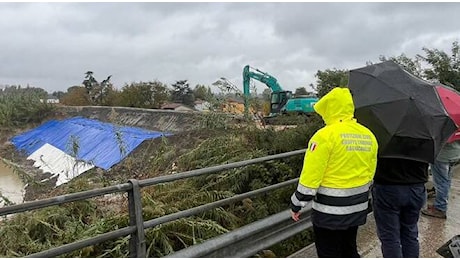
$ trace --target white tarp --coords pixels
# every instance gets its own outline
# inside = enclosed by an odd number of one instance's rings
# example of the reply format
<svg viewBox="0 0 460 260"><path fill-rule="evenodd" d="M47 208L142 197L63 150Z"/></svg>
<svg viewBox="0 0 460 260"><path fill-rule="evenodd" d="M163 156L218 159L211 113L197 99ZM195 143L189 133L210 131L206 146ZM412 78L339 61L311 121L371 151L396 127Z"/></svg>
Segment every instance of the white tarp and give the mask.
<svg viewBox="0 0 460 260"><path fill-rule="evenodd" d="M41 147L31 154L27 159L33 160L35 161L34 166L37 167L45 172L50 172L53 176L59 175L56 186L58 186L69 181L75 177L88 170L95 167L93 165L82 161L78 161L73 157L67 154L61 150L47 143Z"/></svg>

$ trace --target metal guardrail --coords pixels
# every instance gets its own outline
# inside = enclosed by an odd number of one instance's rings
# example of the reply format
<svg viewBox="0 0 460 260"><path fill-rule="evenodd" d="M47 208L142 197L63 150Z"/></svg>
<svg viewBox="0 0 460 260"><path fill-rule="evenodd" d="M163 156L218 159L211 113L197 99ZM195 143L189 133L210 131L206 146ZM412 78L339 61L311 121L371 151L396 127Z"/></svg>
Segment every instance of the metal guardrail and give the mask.
<svg viewBox="0 0 460 260"><path fill-rule="evenodd" d="M144 222L142 215L141 188L163 183L215 173L227 170L264 162L304 154L306 149L294 151L216 166L142 180L131 179L128 183L87 191L63 195L51 198L0 208L0 216L23 212L38 209L115 193L128 192L129 226L82 240L29 255L25 257L54 257L106 241L130 235L129 245L130 257L146 257L145 229L154 227L160 224L170 222L182 218L195 215L217 207L239 201L243 199L281 188L296 183L299 179L294 179L203 205L150 220ZM300 232L311 225L310 217L304 219L299 223L294 224L287 212L281 212L264 219L200 244L177 252L177 254L187 254L194 255L193 250L207 250L206 256L222 256L246 257ZM243 240L235 239L244 236Z"/></svg>
<svg viewBox="0 0 460 260"><path fill-rule="evenodd" d="M309 228L312 226L311 217L311 207L302 210L302 217L297 223L291 219L290 210L283 211L230 232L208 240L200 244L186 248L170 255L166 256L167 258L212 257L222 258L225 257L248 257L252 256L261 250L267 248Z"/></svg>

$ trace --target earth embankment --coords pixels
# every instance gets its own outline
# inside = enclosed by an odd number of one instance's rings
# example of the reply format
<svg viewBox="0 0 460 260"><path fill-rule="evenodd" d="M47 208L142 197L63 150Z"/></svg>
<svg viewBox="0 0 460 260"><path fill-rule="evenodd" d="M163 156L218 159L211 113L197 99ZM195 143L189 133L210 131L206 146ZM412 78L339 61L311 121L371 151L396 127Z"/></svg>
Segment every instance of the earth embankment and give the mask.
<svg viewBox="0 0 460 260"><path fill-rule="evenodd" d="M131 108L125 107L111 107L89 106L65 106L57 108L57 113L61 116L65 118L77 116L82 116L87 118L94 119L119 125L129 126L133 126L161 132L178 133L184 131L196 129L200 127L200 123L204 116L204 114L199 112L184 112L168 110Z"/></svg>

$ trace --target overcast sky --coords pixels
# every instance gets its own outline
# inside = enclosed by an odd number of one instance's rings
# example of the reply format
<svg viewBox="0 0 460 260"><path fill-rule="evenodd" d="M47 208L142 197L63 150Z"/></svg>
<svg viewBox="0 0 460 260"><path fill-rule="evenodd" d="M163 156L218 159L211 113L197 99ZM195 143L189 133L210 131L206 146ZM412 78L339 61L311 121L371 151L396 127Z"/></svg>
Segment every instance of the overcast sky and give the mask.
<svg viewBox="0 0 460 260"><path fill-rule="evenodd" d="M98 82L110 75L113 85L120 90L126 83L158 80L170 86L178 80L188 80L192 88L197 84L210 85L221 77L227 78L237 86L242 87L242 69L247 64L273 75L285 89L294 90L316 82L315 74L318 70L333 69L351 69L365 66L366 61L378 62L379 55L397 56L403 53L410 57L423 53L422 48L436 48L450 53L452 42L460 38L460 3L391 3L368 3L364 2L346 3L314 3L310 2L284 3L265 2L247 3L191 3L161 3L155 2L133 3L55 3L12 3L0 2L0 85L29 85L43 88L49 92L67 90L70 86L82 84L85 71L92 70ZM262 92L264 85L258 85L258 91Z"/></svg>

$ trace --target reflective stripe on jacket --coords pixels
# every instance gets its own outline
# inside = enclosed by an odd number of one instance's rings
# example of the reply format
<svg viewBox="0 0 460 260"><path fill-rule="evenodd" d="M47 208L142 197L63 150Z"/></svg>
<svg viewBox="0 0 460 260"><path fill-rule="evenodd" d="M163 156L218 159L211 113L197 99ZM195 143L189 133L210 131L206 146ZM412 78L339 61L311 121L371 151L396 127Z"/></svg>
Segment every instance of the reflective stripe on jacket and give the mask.
<svg viewBox="0 0 460 260"><path fill-rule="evenodd" d="M317 211L329 214L338 215L345 215L367 210L368 206L369 192L370 183L355 188L345 189L337 189L320 187L318 190L313 203L312 208Z"/></svg>

